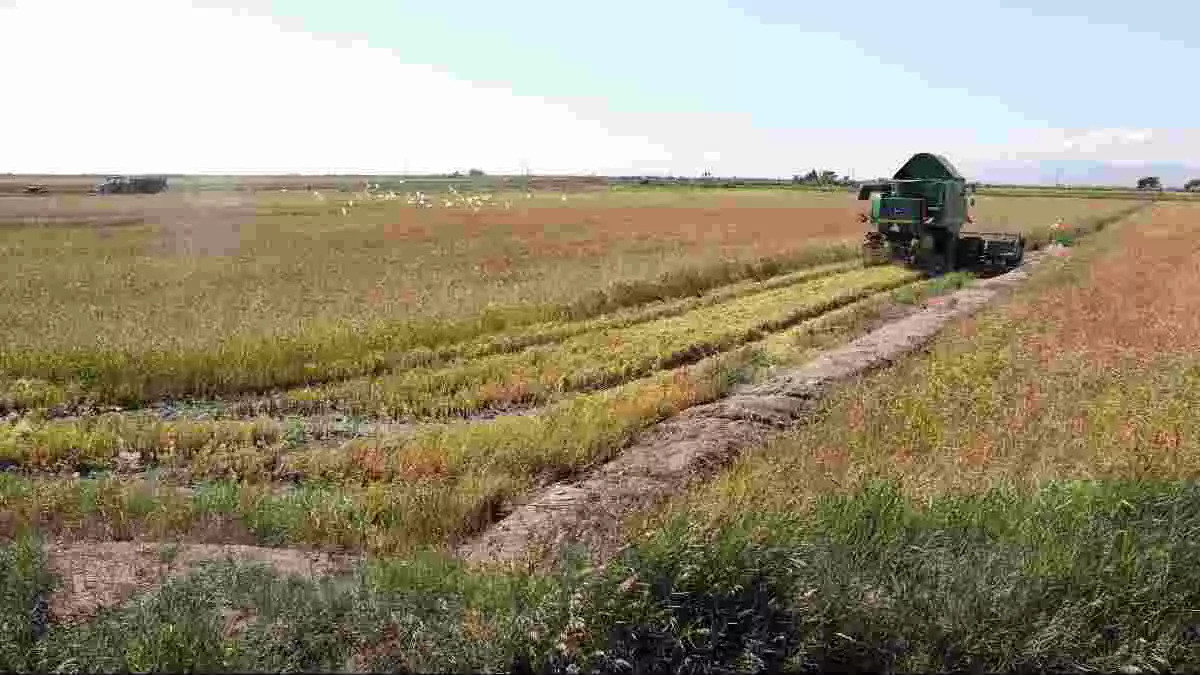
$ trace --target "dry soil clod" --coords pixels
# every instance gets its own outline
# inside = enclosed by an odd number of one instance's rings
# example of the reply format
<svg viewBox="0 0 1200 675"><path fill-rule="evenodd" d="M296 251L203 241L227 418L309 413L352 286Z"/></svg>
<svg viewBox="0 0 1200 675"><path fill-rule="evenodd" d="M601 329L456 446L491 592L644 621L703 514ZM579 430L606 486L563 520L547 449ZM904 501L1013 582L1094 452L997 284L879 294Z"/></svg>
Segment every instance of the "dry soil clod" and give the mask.
<svg viewBox="0 0 1200 675"><path fill-rule="evenodd" d="M60 582L49 598L50 615L56 623L75 623L89 619L102 609L115 607L134 597L157 587L169 578L182 574L205 562L229 560L267 564L280 574L312 578L347 571L352 567L355 558L301 550L234 545L186 544L124 542L59 542L48 546L48 565Z"/></svg>

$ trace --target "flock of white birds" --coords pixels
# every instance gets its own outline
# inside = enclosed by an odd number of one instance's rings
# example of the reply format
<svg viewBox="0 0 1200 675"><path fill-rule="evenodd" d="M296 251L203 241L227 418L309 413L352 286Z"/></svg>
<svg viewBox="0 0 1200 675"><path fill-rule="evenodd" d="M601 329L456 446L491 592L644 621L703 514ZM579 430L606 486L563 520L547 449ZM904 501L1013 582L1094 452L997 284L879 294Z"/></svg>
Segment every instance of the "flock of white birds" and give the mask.
<svg viewBox="0 0 1200 675"><path fill-rule="evenodd" d="M357 204L373 201L395 201L403 199L406 204L418 208L434 208L439 204L444 208L469 208L476 212L484 208L502 205L505 210L512 208L512 201L507 199L499 201L490 193L473 194L460 192L453 186L448 186L449 194L436 197L423 191L407 192L402 195L394 191L380 191L378 184L368 184L365 190L354 193L354 198L346 200L340 207L340 211L343 216L347 216ZM322 202L326 201L325 195L314 189L311 193L316 200ZM568 195L564 193L559 196L562 202L568 202ZM525 192L525 199L532 199L532 192ZM288 192L285 187L280 192Z"/></svg>

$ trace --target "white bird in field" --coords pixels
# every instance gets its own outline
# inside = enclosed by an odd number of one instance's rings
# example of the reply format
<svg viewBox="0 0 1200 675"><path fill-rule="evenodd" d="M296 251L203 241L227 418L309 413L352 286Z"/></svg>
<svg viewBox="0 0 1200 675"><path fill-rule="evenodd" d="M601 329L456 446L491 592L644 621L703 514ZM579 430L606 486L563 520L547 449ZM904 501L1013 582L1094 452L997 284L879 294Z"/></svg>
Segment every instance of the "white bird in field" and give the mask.
<svg viewBox="0 0 1200 675"><path fill-rule="evenodd" d="M566 194L562 194L564 195L561 195L561 201L566 202L568 199Z"/></svg>
<svg viewBox="0 0 1200 675"><path fill-rule="evenodd" d="M341 215L345 217L348 213L348 212L347 208L343 206L342 208L341 206Z"/></svg>

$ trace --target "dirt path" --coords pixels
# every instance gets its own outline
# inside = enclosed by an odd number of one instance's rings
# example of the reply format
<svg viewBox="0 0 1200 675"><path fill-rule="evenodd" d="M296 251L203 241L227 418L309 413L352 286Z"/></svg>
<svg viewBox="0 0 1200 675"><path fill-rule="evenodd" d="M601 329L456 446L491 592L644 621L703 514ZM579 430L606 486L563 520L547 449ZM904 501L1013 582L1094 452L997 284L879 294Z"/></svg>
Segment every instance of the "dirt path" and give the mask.
<svg viewBox="0 0 1200 675"><path fill-rule="evenodd" d="M723 400L691 409L642 433L620 456L579 480L556 484L535 495L488 531L459 550L461 556L474 563L542 562L553 559L569 545L584 544L598 562L610 556L623 542L622 525L626 515L643 510L710 477L744 450L762 444L772 437L802 422L830 385L884 365L923 346L952 320L968 316L1026 279L1031 271L1047 254L1040 252L1028 255L1024 266L1001 276L981 280L950 295L930 301L925 308L876 329L842 347L829 350L803 366L777 372L759 384L743 387Z"/></svg>
<svg viewBox="0 0 1200 675"><path fill-rule="evenodd" d="M184 574L204 562L228 560L263 563L272 567L280 574L312 578L346 571L352 568L356 558L294 549L272 548L238 545L144 543L127 542L58 542L47 547L48 566L61 582L48 599L50 614L54 622L75 623L92 618L102 609L115 607L136 596L158 587L169 578Z"/></svg>

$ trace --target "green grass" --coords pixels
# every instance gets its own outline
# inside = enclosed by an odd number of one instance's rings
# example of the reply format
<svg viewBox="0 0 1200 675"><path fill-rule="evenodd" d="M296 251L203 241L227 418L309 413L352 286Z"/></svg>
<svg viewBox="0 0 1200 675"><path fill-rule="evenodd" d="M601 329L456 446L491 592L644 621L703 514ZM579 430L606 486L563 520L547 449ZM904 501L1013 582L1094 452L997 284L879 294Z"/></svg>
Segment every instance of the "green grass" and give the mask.
<svg viewBox="0 0 1200 675"><path fill-rule="evenodd" d="M352 576L313 581L280 577L254 564L215 563L80 627L55 627L39 641L15 642L8 663L37 669L258 671L305 670L511 671L583 669L604 672L728 672L732 670L868 670L878 672L1026 672L1032 670L1190 670L1200 667L1200 545L1192 534L1200 527L1200 489L1188 483L1077 483L1050 484L1034 495L1002 491L916 503L885 483L823 501L804 512L746 514L713 530L682 519L643 539L601 570L567 560L552 574L471 571L438 556L372 561ZM28 617L29 593L9 610ZM247 617L238 630L227 631L231 614Z"/></svg>
<svg viewBox="0 0 1200 675"><path fill-rule="evenodd" d="M48 628L48 616L46 610L46 596L53 582L47 570L40 540L26 532L0 543L0 669L7 671L24 671L32 669L30 655L35 645Z"/></svg>

